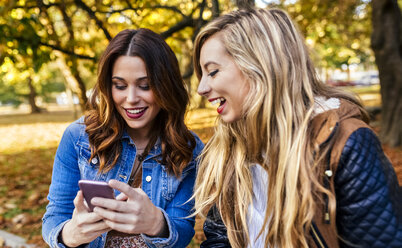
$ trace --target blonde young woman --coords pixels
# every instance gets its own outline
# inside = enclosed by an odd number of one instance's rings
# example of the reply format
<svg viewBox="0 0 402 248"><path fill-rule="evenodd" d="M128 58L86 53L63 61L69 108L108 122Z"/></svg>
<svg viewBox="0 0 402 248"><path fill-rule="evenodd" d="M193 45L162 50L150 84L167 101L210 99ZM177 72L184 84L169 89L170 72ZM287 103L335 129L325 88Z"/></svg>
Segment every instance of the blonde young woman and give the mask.
<svg viewBox="0 0 402 248"><path fill-rule="evenodd" d="M195 70L200 82L198 92L216 106L220 115L216 132L204 149L195 187L196 212L208 217L203 227L207 239L200 247L347 247L356 245L362 247L402 247L402 237L401 190L392 166L383 153L379 141L367 124L367 115L358 101L352 96L325 85L318 79L302 37L286 13L279 9L236 11L220 17L209 24L200 32L196 39L194 55Z"/></svg>

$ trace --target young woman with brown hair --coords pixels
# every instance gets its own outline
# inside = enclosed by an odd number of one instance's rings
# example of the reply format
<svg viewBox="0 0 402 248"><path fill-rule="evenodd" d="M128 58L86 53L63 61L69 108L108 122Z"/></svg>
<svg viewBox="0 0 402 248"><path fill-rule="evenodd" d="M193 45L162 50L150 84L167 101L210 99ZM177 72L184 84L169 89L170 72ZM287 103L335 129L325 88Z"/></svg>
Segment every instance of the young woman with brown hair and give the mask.
<svg viewBox="0 0 402 248"><path fill-rule="evenodd" d="M193 192L196 169L196 158L204 146L197 136L191 133L184 124L184 117L189 98L182 79L175 54L160 36L147 29L123 30L113 38L100 60L98 80L89 104L90 108L86 114L67 128L59 145L54 162L52 182L49 190L47 210L43 218L43 237L50 247L74 247L87 244L91 247L185 247L190 241L194 233L194 218L187 218L192 212L194 202L189 200ZM89 212L78 186L79 179L88 179L108 182L118 195L116 199L94 198L91 202L95 207L93 212Z"/></svg>

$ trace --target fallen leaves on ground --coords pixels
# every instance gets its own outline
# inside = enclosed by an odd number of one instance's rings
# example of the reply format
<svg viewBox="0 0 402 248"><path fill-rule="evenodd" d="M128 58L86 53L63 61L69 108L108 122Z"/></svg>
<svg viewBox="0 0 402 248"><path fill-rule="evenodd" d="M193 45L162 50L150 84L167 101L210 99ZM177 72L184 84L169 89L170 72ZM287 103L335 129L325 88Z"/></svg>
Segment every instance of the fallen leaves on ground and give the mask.
<svg viewBox="0 0 402 248"><path fill-rule="evenodd" d="M46 113L46 122L36 123L29 123L28 119L33 118L28 115L24 118L20 116L14 121L7 116L7 122L0 117L0 136L6 144L0 145L0 228L27 239L28 243L34 244L38 247L47 247L41 236L41 219L45 211L48 189L51 180L52 166L57 144L65 128L68 124L64 115L57 115L53 118L50 114ZM189 113L187 123L194 132L205 142L212 136L214 131L213 124L216 113L210 110ZM402 186L402 148L391 148L385 145L383 147L386 154L392 162L398 175L399 182ZM202 221L197 218L196 227L196 234L191 246L196 247L204 237L202 230ZM35 120L40 119L40 116L34 116ZM63 121L58 121L60 117Z"/></svg>

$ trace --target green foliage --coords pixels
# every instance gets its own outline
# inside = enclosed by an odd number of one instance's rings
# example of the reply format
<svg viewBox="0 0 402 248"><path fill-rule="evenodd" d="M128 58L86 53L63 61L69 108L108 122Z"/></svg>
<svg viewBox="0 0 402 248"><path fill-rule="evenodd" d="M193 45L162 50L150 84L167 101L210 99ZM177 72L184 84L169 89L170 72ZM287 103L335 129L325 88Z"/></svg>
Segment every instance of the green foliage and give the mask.
<svg viewBox="0 0 402 248"><path fill-rule="evenodd" d="M22 103L22 98L21 100L17 93L15 87L14 87L10 85L6 85L1 79L0 81L0 103L4 105L12 105L17 107L18 106Z"/></svg>
<svg viewBox="0 0 402 248"><path fill-rule="evenodd" d="M6 19L6 24L0 25L0 32L3 34L0 38L0 42L8 48L3 50L9 58L16 64L23 58L26 67L33 68L35 72L39 71L42 65L50 61L50 50L41 48L40 43L40 38L37 34L34 26L38 21L34 15L27 17L19 18L19 15L14 18L12 13Z"/></svg>
<svg viewBox="0 0 402 248"><path fill-rule="evenodd" d="M3 104L7 104L17 106L26 101L26 99L30 92L27 80L30 79L37 94L46 102L50 102L54 100L53 93L61 92L65 91L65 83L60 71L52 63L44 64L39 71L35 73L34 70L27 68L24 66L21 67L19 63L15 64L8 57L2 66L3 72L0 73L0 102Z"/></svg>
<svg viewBox="0 0 402 248"><path fill-rule="evenodd" d="M191 71L191 57L194 37L202 26L215 17L236 8L236 1L226 0L168 0L112 1L108 0L96 1L50 1L38 0L12 1L0 0L0 50L0 65L4 63L4 58L9 58L20 73L32 69L34 70L29 73L39 75L36 85L37 93L42 96L54 88L45 86L46 90L42 91L40 85L46 83L39 71L44 65L61 58L65 63L74 76L77 72L88 88L92 87L96 81L97 62L111 38L123 29L145 27L163 35L178 57L183 75ZM286 9L299 26L314 54L316 65L322 68L339 68L343 65L359 63L369 66L373 65L374 61L370 46L371 25L370 21L371 11L370 0L319 1L311 0L298 0L294 1L276 0L268 1L271 5ZM194 91L197 82L188 80L188 88Z"/></svg>
<svg viewBox="0 0 402 248"><path fill-rule="evenodd" d="M314 51L317 65L324 68L340 68L343 64L347 65L354 64L362 64L366 66L373 65L374 61L370 46L371 20L371 6L368 0L319 1L311 0L301 0L297 1L280 1L279 7L286 9L291 16L298 24L302 33L305 35L307 43Z"/></svg>
<svg viewBox="0 0 402 248"><path fill-rule="evenodd" d="M66 90L65 86L64 79L59 71L55 70L53 70L42 74L46 74L46 76L42 76L43 78L39 85L38 83L39 88L37 92L39 94L38 95L42 96L44 101L46 102L50 102L54 101L54 97L53 97L52 93L56 93L65 91Z"/></svg>
<svg viewBox="0 0 402 248"><path fill-rule="evenodd" d="M0 67L7 57L17 71L22 74L27 71L33 76L41 77L36 82L37 93L42 96L47 91L40 88L52 90L52 87L40 86L46 82L39 72L43 66L51 61L62 59L78 82L84 81L87 87L92 87L96 79L97 61L107 45L110 39L120 31L127 28L137 28L142 27L151 29L163 35L178 57L183 71L189 71L191 64L192 40L200 27L222 11L233 9L233 5L230 0L213 1L197 0L188 1L176 0L169 1L163 0L154 1L144 0L131 2L127 1L84 1L80 0L72 1L54 1L36 0L14 1L0 0L0 63ZM73 89L78 87L67 82Z"/></svg>

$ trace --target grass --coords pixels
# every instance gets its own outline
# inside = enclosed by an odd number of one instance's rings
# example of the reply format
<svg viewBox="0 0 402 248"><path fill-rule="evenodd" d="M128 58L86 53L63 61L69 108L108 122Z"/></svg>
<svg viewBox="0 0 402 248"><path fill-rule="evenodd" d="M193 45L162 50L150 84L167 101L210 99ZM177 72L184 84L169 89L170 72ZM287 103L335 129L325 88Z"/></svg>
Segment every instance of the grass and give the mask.
<svg viewBox="0 0 402 248"><path fill-rule="evenodd" d="M376 85L365 86L361 86L343 87L347 90L354 92L358 94L379 94L380 89L380 85L378 84Z"/></svg>
<svg viewBox="0 0 402 248"><path fill-rule="evenodd" d="M365 86L347 87L342 87L347 91L349 91L356 94L362 101L366 107L368 107L381 106L380 85L373 85L369 86Z"/></svg>

